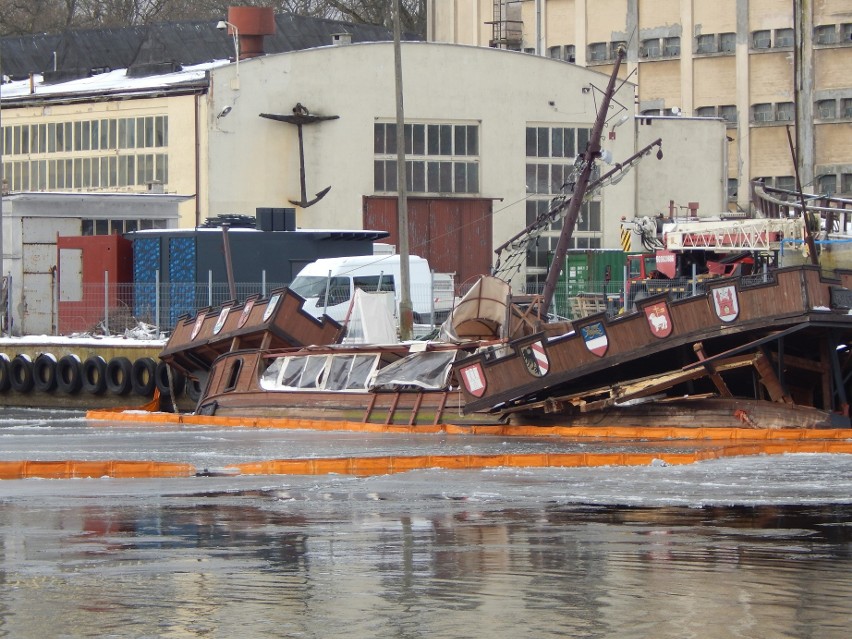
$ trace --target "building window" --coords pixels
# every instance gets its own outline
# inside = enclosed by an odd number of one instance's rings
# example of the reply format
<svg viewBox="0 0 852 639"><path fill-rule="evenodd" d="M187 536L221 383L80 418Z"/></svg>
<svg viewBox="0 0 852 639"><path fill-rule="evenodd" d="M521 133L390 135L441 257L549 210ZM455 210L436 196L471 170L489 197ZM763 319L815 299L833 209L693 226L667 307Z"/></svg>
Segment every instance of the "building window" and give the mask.
<svg viewBox="0 0 852 639"><path fill-rule="evenodd" d="M680 55L680 37L669 37L664 39L664 57L675 57Z"/></svg>
<svg viewBox="0 0 852 639"><path fill-rule="evenodd" d="M404 126L406 162L406 175L407 191L414 193L450 194L455 193L479 193L479 125L411 123ZM375 123L374 128L374 189L378 192L393 192L397 190L396 157L397 131L395 123Z"/></svg>
<svg viewBox="0 0 852 639"><path fill-rule="evenodd" d="M719 50L723 52L730 53L735 52L736 44L736 33L722 33L719 37Z"/></svg>
<svg viewBox="0 0 852 639"><path fill-rule="evenodd" d="M832 195L837 191L837 176L834 174L826 174L818 177L817 181L819 194Z"/></svg>
<svg viewBox="0 0 852 639"><path fill-rule="evenodd" d="M776 104L777 110L777 121L792 121L794 118L794 106L793 102L785 102Z"/></svg>
<svg viewBox="0 0 852 639"><path fill-rule="evenodd" d="M814 40L816 44L824 45L827 44L834 44L836 41L836 25L823 25L815 27Z"/></svg>
<svg viewBox="0 0 852 639"><path fill-rule="evenodd" d="M711 106L707 107L700 107L695 110L696 117L716 117L716 107Z"/></svg>
<svg viewBox="0 0 852 639"><path fill-rule="evenodd" d="M548 48L548 56L551 58L573 63L575 62L575 45L559 45Z"/></svg>
<svg viewBox="0 0 852 639"><path fill-rule="evenodd" d="M843 173L841 176L841 185L842 193L846 195L852 194L852 173Z"/></svg>
<svg viewBox="0 0 852 639"><path fill-rule="evenodd" d="M736 125L738 120L738 114L737 109L735 105L719 105L719 116L725 120L728 125Z"/></svg>
<svg viewBox="0 0 852 639"><path fill-rule="evenodd" d="M640 50L640 56L650 58L661 57L660 39L648 39L643 41Z"/></svg>
<svg viewBox="0 0 852 639"><path fill-rule="evenodd" d="M848 43L852 43L852 23L845 23L841 25L841 29L843 36L843 42Z"/></svg>
<svg viewBox="0 0 852 639"><path fill-rule="evenodd" d="M589 44L589 61L605 61L607 58L607 42L598 42Z"/></svg>
<svg viewBox="0 0 852 639"><path fill-rule="evenodd" d="M728 178L727 185L727 194L729 199L734 199L737 197L738 189L738 182L737 178Z"/></svg>
<svg viewBox="0 0 852 639"><path fill-rule="evenodd" d="M775 184L776 188L791 191L795 191L795 180L794 176L779 176L775 178Z"/></svg>
<svg viewBox="0 0 852 639"><path fill-rule="evenodd" d="M769 122L774 120L773 106L772 103L762 103L760 104L756 104L752 106L752 120L755 122Z"/></svg>
<svg viewBox="0 0 852 639"><path fill-rule="evenodd" d="M703 53L715 53L717 50L717 42L715 34L705 34L697 36L696 41L696 53L702 54Z"/></svg>
<svg viewBox="0 0 852 639"><path fill-rule="evenodd" d="M842 112L844 118L852 118L852 98L844 98L842 102L843 106Z"/></svg>
<svg viewBox="0 0 852 639"><path fill-rule="evenodd" d="M794 32L792 28L785 28L775 30L775 48L788 48L793 46L794 42Z"/></svg>
<svg viewBox="0 0 852 639"><path fill-rule="evenodd" d="M771 32L768 30L762 30L760 31L756 31L752 33L752 49L767 49L771 47Z"/></svg>
<svg viewBox="0 0 852 639"><path fill-rule="evenodd" d="M576 178L575 160L578 155L584 152L589 141L590 130L586 128L551 126L527 126L526 131L526 186L529 197L526 204L526 224L533 224L549 210L554 196L571 189L572 179ZM528 292L538 291L546 275L549 257L555 249L562 226L562 220L558 219L550 224L527 254L527 274ZM602 225L599 200L592 200L583 205L571 244L571 248L600 248Z"/></svg>
<svg viewBox="0 0 852 639"><path fill-rule="evenodd" d="M610 43L610 59L616 59L618 54L619 49L627 50L627 43L624 41L614 41Z"/></svg>
<svg viewBox="0 0 852 639"><path fill-rule="evenodd" d="M817 102L817 114L820 119L828 120L832 120L836 118L836 100L822 100Z"/></svg>

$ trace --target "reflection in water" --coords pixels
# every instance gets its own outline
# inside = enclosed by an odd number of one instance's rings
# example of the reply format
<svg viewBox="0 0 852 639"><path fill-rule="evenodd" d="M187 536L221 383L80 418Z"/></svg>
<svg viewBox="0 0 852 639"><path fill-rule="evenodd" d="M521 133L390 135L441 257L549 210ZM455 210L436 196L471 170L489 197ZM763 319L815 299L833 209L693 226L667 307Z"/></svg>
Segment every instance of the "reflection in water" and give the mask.
<svg viewBox="0 0 852 639"><path fill-rule="evenodd" d="M154 499L82 500L50 509L26 500L0 504L0 636L9 637L389 637L762 637L845 637L852 612L852 506L720 508L644 508L572 506L541 503L526 508L436 497L409 504L403 495L326 493L321 502L276 490L181 495Z"/></svg>

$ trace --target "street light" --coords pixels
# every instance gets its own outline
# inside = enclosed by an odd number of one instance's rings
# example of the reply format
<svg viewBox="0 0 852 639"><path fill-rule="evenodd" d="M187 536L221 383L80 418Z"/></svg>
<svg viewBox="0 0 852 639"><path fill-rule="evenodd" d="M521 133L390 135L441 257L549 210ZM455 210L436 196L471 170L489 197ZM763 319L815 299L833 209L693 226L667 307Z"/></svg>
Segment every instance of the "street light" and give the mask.
<svg viewBox="0 0 852 639"><path fill-rule="evenodd" d="M239 31L236 25L230 22L224 20L220 20L215 27L219 30L229 29L233 38L235 51L236 73L236 86L232 86L232 88L238 88L239 84L239 68L240 52Z"/></svg>

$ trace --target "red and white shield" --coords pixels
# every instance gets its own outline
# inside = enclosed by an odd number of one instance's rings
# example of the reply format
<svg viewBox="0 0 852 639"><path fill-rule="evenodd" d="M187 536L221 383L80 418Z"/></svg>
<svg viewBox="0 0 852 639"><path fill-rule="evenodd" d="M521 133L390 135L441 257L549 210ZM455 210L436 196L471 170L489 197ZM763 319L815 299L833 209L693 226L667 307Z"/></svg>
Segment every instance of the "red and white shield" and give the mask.
<svg viewBox="0 0 852 639"><path fill-rule="evenodd" d="M246 301L245 305L237 324L237 328L242 328L246 323L248 319L254 305L255 301L254 299L249 299L251 300Z"/></svg>
<svg viewBox="0 0 852 639"><path fill-rule="evenodd" d="M672 323L667 302L660 302L651 305L644 308L645 315L652 333L655 337L662 338L668 337L672 331Z"/></svg>
<svg viewBox="0 0 852 639"><path fill-rule="evenodd" d="M711 296L713 303L714 311L721 321L726 322L731 322L737 319L739 311L737 291L735 285L729 285L716 288L711 291Z"/></svg>
<svg viewBox="0 0 852 639"><path fill-rule="evenodd" d="M460 375L463 383L467 391L472 395L476 397L482 397L486 389L487 384L481 364L477 362L460 370Z"/></svg>

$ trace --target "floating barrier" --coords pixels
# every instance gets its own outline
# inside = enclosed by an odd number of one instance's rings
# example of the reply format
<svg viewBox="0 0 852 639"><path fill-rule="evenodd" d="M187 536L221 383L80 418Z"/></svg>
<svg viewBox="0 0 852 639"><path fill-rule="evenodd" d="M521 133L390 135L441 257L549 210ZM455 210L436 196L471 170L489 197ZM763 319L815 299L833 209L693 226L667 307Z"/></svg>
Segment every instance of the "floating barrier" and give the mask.
<svg viewBox="0 0 852 639"><path fill-rule="evenodd" d="M487 435L507 437L552 437L573 439L618 440L638 440L659 441L663 440L722 441L852 440L852 429L753 429L749 428L617 427L596 426L592 427L504 425L391 425L356 422L282 418L250 417L223 417L188 414L153 412L124 412L92 410L87 412L87 419L94 421L122 421L153 424L187 424L255 428L416 434L441 433L467 435Z"/></svg>
<svg viewBox="0 0 852 639"><path fill-rule="evenodd" d="M196 475L195 467L189 464L164 462L112 460L101 461L63 460L24 460L20 461L0 461L0 480L34 478L55 479L90 478L168 478L187 477Z"/></svg>

